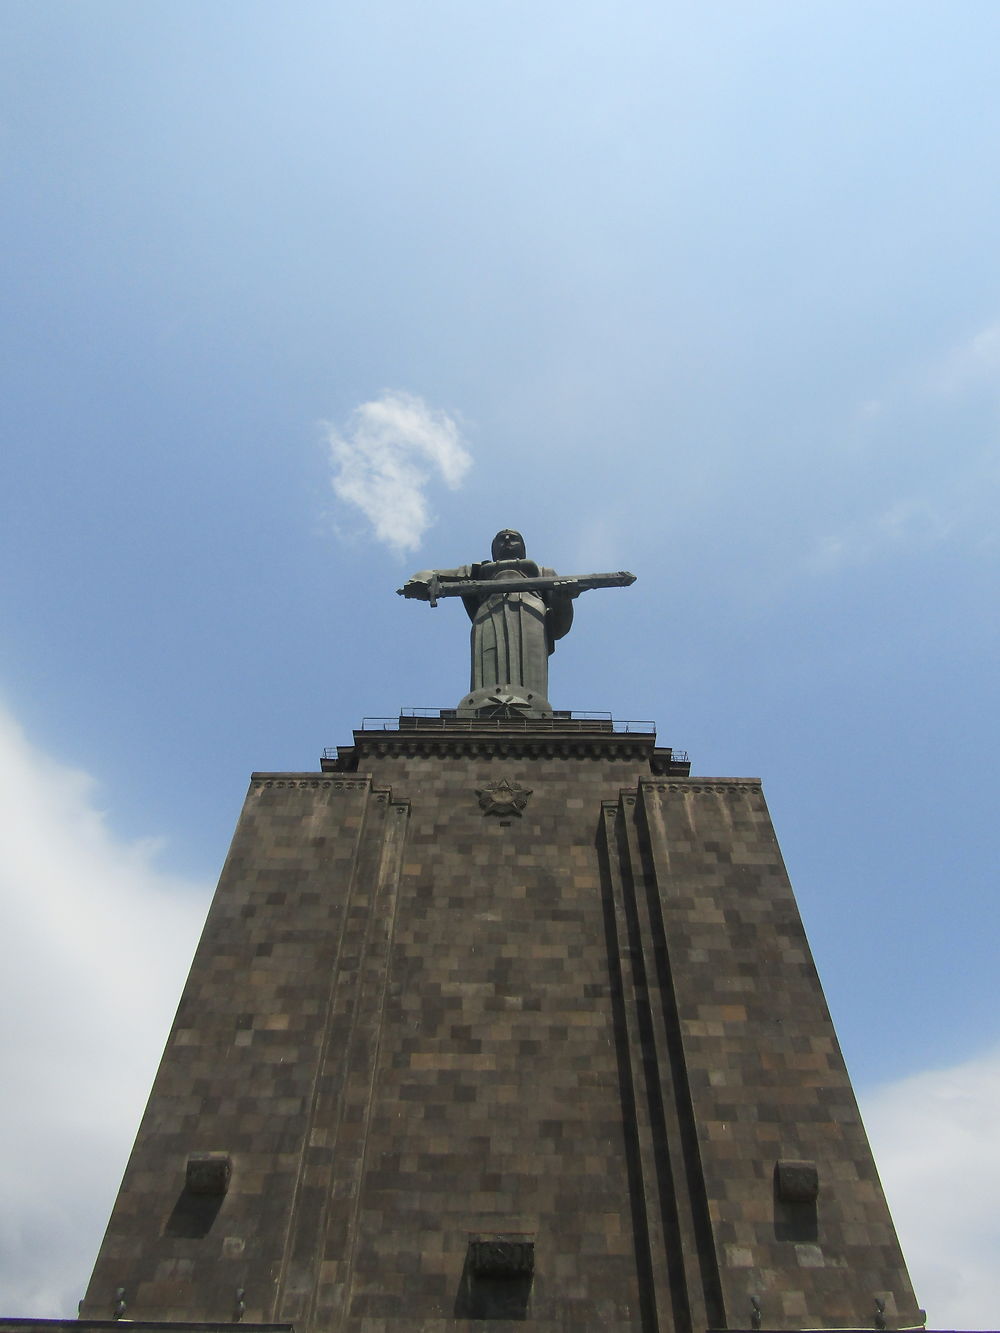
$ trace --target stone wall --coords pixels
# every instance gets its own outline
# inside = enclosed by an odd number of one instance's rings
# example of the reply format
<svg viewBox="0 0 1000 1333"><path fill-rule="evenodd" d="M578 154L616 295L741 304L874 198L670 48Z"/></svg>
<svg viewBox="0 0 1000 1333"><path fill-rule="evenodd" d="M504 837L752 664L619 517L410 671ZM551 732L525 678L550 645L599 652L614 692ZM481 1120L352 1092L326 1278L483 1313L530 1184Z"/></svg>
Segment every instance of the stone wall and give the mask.
<svg viewBox="0 0 1000 1333"><path fill-rule="evenodd" d="M292 1322L300 1332L388 1333L531 1321L537 1329L674 1330L749 1326L753 1295L769 1329L871 1326L877 1295L891 1327L917 1322L917 1312L757 781L669 777L652 737L514 737L470 740L410 733L363 738L323 774L255 774L82 1312L106 1319L122 1287L134 1319L232 1320Z"/></svg>

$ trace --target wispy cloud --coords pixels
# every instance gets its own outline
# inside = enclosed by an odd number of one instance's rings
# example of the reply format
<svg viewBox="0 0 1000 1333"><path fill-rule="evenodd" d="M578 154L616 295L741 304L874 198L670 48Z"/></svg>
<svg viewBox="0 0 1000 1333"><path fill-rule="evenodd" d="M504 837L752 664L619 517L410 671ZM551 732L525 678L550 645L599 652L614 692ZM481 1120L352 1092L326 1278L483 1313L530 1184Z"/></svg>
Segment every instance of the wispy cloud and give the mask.
<svg viewBox="0 0 1000 1333"><path fill-rule="evenodd" d="M816 573L853 565L865 564L879 554L893 550L912 549L936 544L947 539L952 533L961 516L962 496L947 493L939 495L933 500L927 496L913 495L895 499L882 510L865 516L842 528L823 537L814 548L808 566Z"/></svg>
<svg viewBox="0 0 1000 1333"><path fill-rule="evenodd" d="M881 393L857 406L852 427L846 431L842 462L846 475L855 475L854 512L834 523L815 542L805 565L814 572L826 572L948 542L972 543L981 550L996 548L995 512L1000 492L1000 320L911 367Z"/></svg>
<svg viewBox="0 0 1000 1333"><path fill-rule="evenodd" d="M43 755L27 741L9 714L0 707L0 794L5 830L0 846L0 958L7 997L0 1009L0 1060L10 1094L0 1104L0 1282L6 1315L72 1316L83 1293L124 1165L124 1150L134 1134L207 905L207 885L195 886L156 869L156 843L127 844L115 838L96 805L93 779Z"/></svg>
<svg viewBox="0 0 1000 1333"><path fill-rule="evenodd" d="M352 413L345 429L327 426L334 472L333 488L339 499L360 509L373 526L375 537L400 554L417 548L432 519L426 493L431 483L439 478L452 490L459 486L472 462L455 420L445 412L429 407L422 398L400 391L384 391L379 398L362 404Z"/></svg>
<svg viewBox="0 0 1000 1333"><path fill-rule="evenodd" d="M952 1068L918 1074L881 1088L862 1099L865 1120L919 1302L927 1309L930 1328L995 1329L1000 1302L1000 1209L1000 1139L996 1131L997 1107L1000 1103L1000 1049Z"/></svg>
<svg viewBox="0 0 1000 1333"><path fill-rule="evenodd" d="M949 394L963 391L985 383L1000 390L1000 320L986 326L975 334L952 347L937 359L926 373L925 379L926 387L934 393Z"/></svg>

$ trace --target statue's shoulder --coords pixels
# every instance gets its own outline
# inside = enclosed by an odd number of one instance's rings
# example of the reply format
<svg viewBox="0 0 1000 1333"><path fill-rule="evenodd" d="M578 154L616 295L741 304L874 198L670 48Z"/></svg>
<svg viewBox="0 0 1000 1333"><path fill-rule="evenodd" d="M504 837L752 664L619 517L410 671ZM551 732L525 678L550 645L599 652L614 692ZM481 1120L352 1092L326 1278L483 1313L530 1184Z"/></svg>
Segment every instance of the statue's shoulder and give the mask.
<svg viewBox="0 0 1000 1333"><path fill-rule="evenodd" d="M518 575L528 578L538 578L542 572L536 561L526 558L517 558L515 559L493 562L487 567L489 571L485 577L498 577Z"/></svg>

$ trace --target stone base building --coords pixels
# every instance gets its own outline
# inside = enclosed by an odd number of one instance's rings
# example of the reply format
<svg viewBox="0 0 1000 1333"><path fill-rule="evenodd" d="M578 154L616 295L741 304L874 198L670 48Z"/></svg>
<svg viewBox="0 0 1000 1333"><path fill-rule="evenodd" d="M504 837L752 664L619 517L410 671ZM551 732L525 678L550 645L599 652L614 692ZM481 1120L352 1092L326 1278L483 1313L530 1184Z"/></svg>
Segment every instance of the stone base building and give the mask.
<svg viewBox="0 0 1000 1333"><path fill-rule="evenodd" d="M76 1329L118 1319L208 1329L236 1323L308 1333L438 1333L529 1321L539 1332L702 1333L707 1329L901 1329L922 1323L757 778L699 778L649 730L572 717L478 719L447 713L364 728L317 772L255 773Z"/></svg>

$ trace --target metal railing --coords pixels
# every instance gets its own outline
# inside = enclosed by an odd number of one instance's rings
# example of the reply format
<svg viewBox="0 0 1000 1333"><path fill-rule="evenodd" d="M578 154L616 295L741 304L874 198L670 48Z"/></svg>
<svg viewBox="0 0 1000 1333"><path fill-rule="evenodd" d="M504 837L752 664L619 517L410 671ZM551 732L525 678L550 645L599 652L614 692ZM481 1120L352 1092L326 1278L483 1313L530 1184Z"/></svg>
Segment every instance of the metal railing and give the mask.
<svg viewBox="0 0 1000 1333"><path fill-rule="evenodd" d="M591 734L644 735L655 737L657 724L652 720L614 719L609 711L559 711L550 717L495 717L459 716L455 708L406 707L392 717L363 717L359 733L386 732L424 732L431 731L485 734L515 731L524 731L536 734L549 732L566 736ZM665 746L674 762L684 764L689 762L688 752ZM324 760L336 760L346 747L324 747L323 756Z"/></svg>
<svg viewBox="0 0 1000 1333"><path fill-rule="evenodd" d="M360 731L391 731L411 729L399 724L410 718L418 725L412 729L459 731L495 731L515 729L560 732L584 732L590 730L609 731L620 734L656 734L656 723L651 720L615 720L608 714L577 714L549 717L456 717L454 710L446 710L443 717L436 710L427 710L427 714L405 713L396 718L364 717Z"/></svg>
<svg viewBox="0 0 1000 1333"><path fill-rule="evenodd" d="M457 711L454 707L448 708L408 707L400 708L400 717L435 718L442 717L453 718L457 716ZM569 720L593 720L612 721L612 712L604 710L581 711L573 710L555 710L553 716L558 719Z"/></svg>

